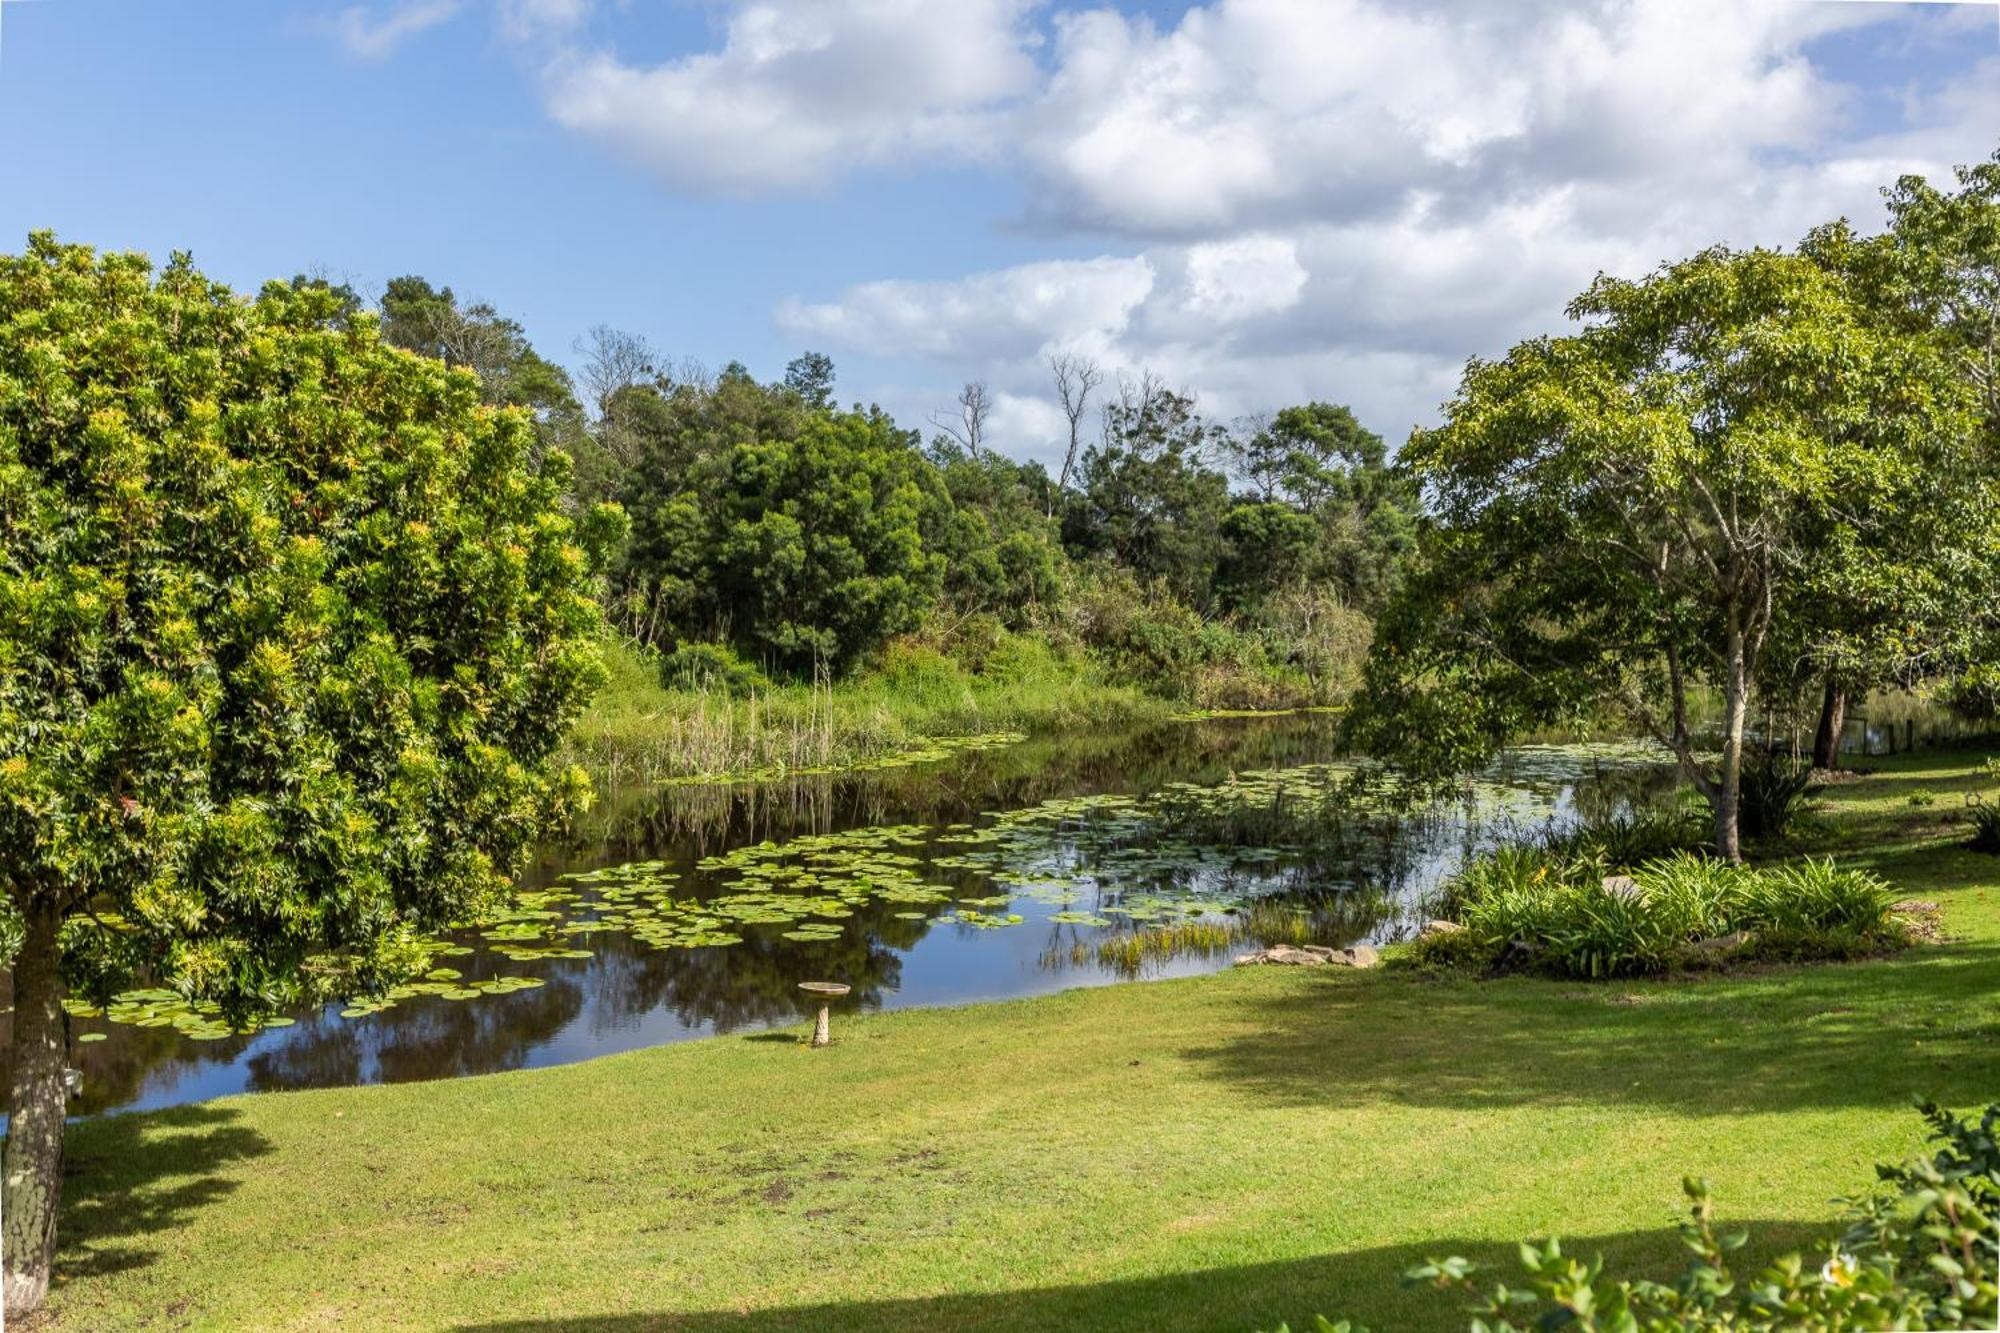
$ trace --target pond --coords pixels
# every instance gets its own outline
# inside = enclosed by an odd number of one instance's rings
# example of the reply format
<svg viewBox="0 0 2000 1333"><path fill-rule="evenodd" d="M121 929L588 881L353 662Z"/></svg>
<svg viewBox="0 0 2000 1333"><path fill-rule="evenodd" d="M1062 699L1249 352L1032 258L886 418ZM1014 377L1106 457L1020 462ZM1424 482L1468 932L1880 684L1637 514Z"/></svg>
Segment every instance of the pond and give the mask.
<svg viewBox="0 0 2000 1333"><path fill-rule="evenodd" d="M73 1005L71 1060L83 1073L77 1114L161 1106L229 1093L439 1078L556 1064L693 1037L801 1024L800 981L848 984L847 1010L958 1003L1213 970L1258 944L1392 941L1420 925L1422 897L1468 853L1510 829L1566 817L1589 801L1618 802L1657 779L1658 761L1632 746L1513 750L1465 804L1404 817L1340 804L1333 718L1307 715L1178 721L1133 730L1026 740L1002 737L922 765L781 781L618 792L566 839L542 849L509 916L440 938L425 978L385 995L278 1017L255 1032L236 1032L158 992L130 993L105 1013Z"/></svg>

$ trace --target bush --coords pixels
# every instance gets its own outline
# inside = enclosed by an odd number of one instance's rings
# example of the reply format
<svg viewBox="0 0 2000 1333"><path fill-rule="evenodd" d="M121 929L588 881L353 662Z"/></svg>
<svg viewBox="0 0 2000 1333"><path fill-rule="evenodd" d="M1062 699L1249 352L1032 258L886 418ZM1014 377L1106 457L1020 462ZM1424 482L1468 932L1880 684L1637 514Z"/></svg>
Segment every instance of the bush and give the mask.
<svg viewBox="0 0 2000 1333"><path fill-rule="evenodd" d="M1439 909L1464 927L1465 940L1417 949L1417 960L1434 965L1475 961L1498 970L1524 969L1587 978L1651 974L1740 954L1786 959L1849 958L1901 941L1890 912L1891 890L1872 874L1816 860L1761 871L1681 852L1636 867L1629 888L1606 888L1602 861L1531 845L1504 848L1475 861L1446 884Z"/></svg>
<svg viewBox="0 0 2000 1333"><path fill-rule="evenodd" d="M1774 753L1767 753L1744 764L1741 774L1739 818L1742 835L1753 838L1781 838L1815 788L1812 769L1809 763L1788 759Z"/></svg>
<svg viewBox="0 0 2000 1333"><path fill-rule="evenodd" d="M1989 853L2000 854L2000 804L1985 802L1969 807L1974 832L1969 845L1973 850Z"/></svg>
<svg viewBox="0 0 2000 1333"><path fill-rule="evenodd" d="M1711 842L1703 811L1682 803L1638 806L1628 811L1586 820L1544 838L1541 845L1557 855L1598 861L1608 869L1622 870L1679 853L1700 851Z"/></svg>
<svg viewBox="0 0 2000 1333"><path fill-rule="evenodd" d="M667 689L710 690L737 697L770 689L771 681L755 666L742 660L735 652L725 645L698 642L683 644L660 659L660 683Z"/></svg>
<svg viewBox="0 0 2000 1333"><path fill-rule="evenodd" d="M1747 1232L1718 1233L1707 1184L1692 1178L1683 1183L1691 1207L1680 1231L1693 1259L1676 1283L1606 1277L1601 1256L1587 1263L1565 1254L1556 1238L1519 1247L1526 1284L1498 1284L1484 1292L1473 1279L1478 1267L1459 1256L1431 1260L1408 1271L1405 1281L1471 1295L1471 1328L1479 1333L1515 1333L1528 1328L1578 1330L1727 1330L1744 1333L1799 1329L1967 1329L2000 1327L2000 1146L2000 1104L1989 1106L1977 1125L1926 1102L1920 1108L1942 1148L1930 1158L1876 1169L1883 1187L1851 1205L1852 1225L1810 1257L1788 1253L1745 1282L1731 1273L1730 1256L1747 1242ZM1366 1333L1362 1326L1318 1318L1314 1333Z"/></svg>

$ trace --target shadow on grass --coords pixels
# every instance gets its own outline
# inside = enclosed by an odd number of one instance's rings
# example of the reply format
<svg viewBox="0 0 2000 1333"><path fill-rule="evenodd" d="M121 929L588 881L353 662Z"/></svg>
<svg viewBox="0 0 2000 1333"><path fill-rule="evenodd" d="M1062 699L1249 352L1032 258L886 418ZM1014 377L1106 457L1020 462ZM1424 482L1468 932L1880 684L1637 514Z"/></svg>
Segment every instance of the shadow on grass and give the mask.
<svg viewBox="0 0 2000 1333"><path fill-rule="evenodd" d="M230 1164L270 1152L270 1143L257 1131L235 1124L239 1112L223 1107L197 1104L136 1115L106 1115L70 1126L56 1270L66 1279L107 1274L145 1266L158 1256L142 1242L184 1224L193 1213L230 1193L236 1184L223 1173Z"/></svg>
<svg viewBox="0 0 2000 1333"><path fill-rule="evenodd" d="M1325 1255L1303 1260L1190 1271L1120 1281L938 1296L828 1303L742 1311L591 1313L462 1323L456 1333L638 1333L659 1330L683 1333L875 1333L879 1330L978 1330L982 1333L1060 1330L1117 1333L1270 1329L1287 1320L1294 1330L1311 1328L1313 1314L1354 1318L1377 1330L1465 1329L1469 1321L1460 1294L1403 1286L1402 1273L1429 1258L1459 1253L1482 1264L1482 1278L1516 1280L1520 1275L1514 1244L1446 1239L1434 1242ZM1685 1264L1675 1228L1564 1240L1565 1251L1585 1256L1602 1252L1613 1272L1635 1272L1670 1281ZM1822 1232L1790 1221L1747 1223L1752 1238L1740 1272L1753 1272L1781 1252L1810 1248ZM800 1263L839 1264L837 1252L815 1256L802 1239Z"/></svg>
<svg viewBox="0 0 2000 1333"><path fill-rule="evenodd" d="M1707 1115L1904 1105L1916 1093L1958 1106L1991 1098L2000 1039L2000 947L1956 944L1863 963L1796 966L1677 981L1589 983L1516 978L1493 982L1427 979L1421 976L1312 977L1307 995L1289 988L1243 1001L1251 1032L1183 1054L1205 1073L1282 1103L1340 1108L1384 1103L1460 1108L1530 1105L1637 1105Z"/></svg>

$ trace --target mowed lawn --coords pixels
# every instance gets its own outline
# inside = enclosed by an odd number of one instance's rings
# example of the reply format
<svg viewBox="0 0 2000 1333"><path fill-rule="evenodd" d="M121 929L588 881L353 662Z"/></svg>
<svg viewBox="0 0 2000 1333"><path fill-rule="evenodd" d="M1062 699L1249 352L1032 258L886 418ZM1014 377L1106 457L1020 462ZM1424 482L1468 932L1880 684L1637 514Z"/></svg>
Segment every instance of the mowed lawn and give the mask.
<svg viewBox="0 0 2000 1333"><path fill-rule="evenodd" d="M58 1280L45 1326L63 1330L146 1328L576 1330L1258 1329L1323 1311L1389 1330L1463 1327L1456 1300L1399 1284L1406 1265L1452 1251L1508 1265L1516 1238L1549 1233L1666 1276L1677 1270L1681 1176L1709 1177L1726 1221L1750 1223L1759 1257L1825 1234L1875 1162L1921 1146L1912 1093L1966 1108L2000 1096L2000 859L1960 850L1962 792L1987 785L1974 754L1907 756L1826 795L1819 841L1875 866L1909 894L1941 901L1953 940L1888 960L1643 984L1437 981L1408 973L1241 969L1206 978L1078 991L1054 998L839 1020L833 1049L808 1051L792 1033L713 1039L548 1070L425 1084L243 1097L75 1127Z"/></svg>

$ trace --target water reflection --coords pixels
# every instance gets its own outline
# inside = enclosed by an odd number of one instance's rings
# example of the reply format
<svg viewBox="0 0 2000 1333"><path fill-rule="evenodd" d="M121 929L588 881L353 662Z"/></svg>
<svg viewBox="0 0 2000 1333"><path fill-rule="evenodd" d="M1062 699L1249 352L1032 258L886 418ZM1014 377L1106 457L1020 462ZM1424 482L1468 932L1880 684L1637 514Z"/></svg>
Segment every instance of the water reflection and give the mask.
<svg viewBox="0 0 2000 1333"><path fill-rule="evenodd" d="M1232 940L1130 959L1103 947L1150 925L1100 915L1161 892L1257 903L1239 916L1202 916L1245 940L1346 943L1393 938L1411 928L1416 899L1510 818L1542 818L1582 803L1627 801L1646 778L1621 765L1586 783L1574 756L1552 764L1546 755L1521 759L1506 780L1513 791L1537 793L1516 810L1458 809L1407 819L1372 817L1337 821L1315 831L1307 854L1266 858L1245 849L1271 835L1259 824L1207 829L1200 800L1189 802L1185 818L1137 826L1163 855L1119 838L1091 840L1086 819L1053 818L1039 867L1080 876L1070 896L1054 900L1025 892L1003 909L1024 916L1020 926L978 930L952 900L921 905L879 898L854 903L836 938L795 941L776 927L744 927L735 946L659 949L613 929L583 936L591 957L508 961L471 933L473 952L450 960L468 983L531 974L541 986L466 1000L421 995L362 1018L342 1018L335 1005L254 1035L195 1042L175 1031L77 1019L73 1030L107 1035L71 1049L85 1080L78 1112L172 1104L228 1093L438 1078L554 1064L696 1036L798 1022L797 982L835 979L853 987L844 1008L872 1009L1007 997L1144 976L1180 975L1228 965ZM584 826L545 850L522 880L531 891L594 868L655 859L677 877L674 897L704 899L743 886L697 864L757 844L901 824L928 829L905 849L922 864L924 881L966 899L995 894L996 874L953 855L944 825L993 826L997 814L1080 797L1157 794L1158 808L1171 809L1175 791L1207 789L1245 770L1290 769L1333 760L1333 719L1308 716L1164 725L1133 732L1038 739L925 767L782 782L615 793Z"/></svg>

